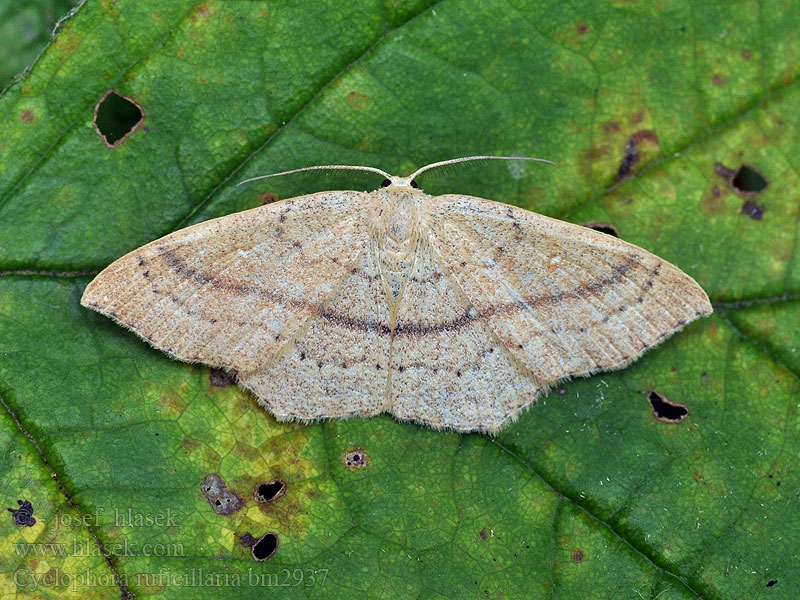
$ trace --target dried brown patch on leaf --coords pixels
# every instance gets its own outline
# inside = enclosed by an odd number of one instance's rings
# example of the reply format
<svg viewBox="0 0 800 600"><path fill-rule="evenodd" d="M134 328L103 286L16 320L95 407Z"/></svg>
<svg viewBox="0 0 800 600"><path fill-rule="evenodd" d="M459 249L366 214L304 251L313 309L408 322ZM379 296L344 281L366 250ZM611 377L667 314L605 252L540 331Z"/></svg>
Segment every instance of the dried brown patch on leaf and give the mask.
<svg viewBox="0 0 800 600"><path fill-rule="evenodd" d="M658 138L655 132L651 130L639 130L630 137L625 147L624 155L617 172L617 180L621 181L629 177L633 172L636 164L640 161L641 157L640 150L642 145L648 145L657 149L659 146Z"/></svg>
<svg viewBox="0 0 800 600"><path fill-rule="evenodd" d="M20 526L26 526L31 527L35 525L36 521L35 517L33 515L34 510L31 502L26 500L25 501L17 500L18 508L10 508L6 509L11 513L15 525Z"/></svg>
<svg viewBox="0 0 800 600"><path fill-rule="evenodd" d="M356 91L352 91L347 95L346 99L349 105L355 110L360 111L364 109L366 105L369 97Z"/></svg>
<svg viewBox="0 0 800 600"><path fill-rule="evenodd" d="M180 389L176 387L170 387L162 391L159 395L159 404L163 413L167 415L179 415L186 409L186 402L185 397Z"/></svg>
<svg viewBox="0 0 800 600"><path fill-rule="evenodd" d="M580 562L585 558L585 554L584 550L580 549L577 549L572 551L571 556L573 562Z"/></svg>
<svg viewBox="0 0 800 600"><path fill-rule="evenodd" d="M20 117L20 121L24 123L32 123L35 119L35 114L31 111L26 109L21 112Z"/></svg>
<svg viewBox="0 0 800 600"><path fill-rule="evenodd" d="M200 441L194 438L188 437L184 437L182 442L185 449L186 455L191 453L200 447L201 443Z"/></svg>
<svg viewBox="0 0 800 600"><path fill-rule="evenodd" d="M273 203L278 201L279 199L278 195L274 193L270 192L263 192L260 196L260 205L265 205Z"/></svg>
<svg viewBox="0 0 800 600"><path fill-rule="evenodd" d="M363 469L369 466L369 457L365 451L361 448L355 448L345 453L342 458L344 466L353 471Z"/></svg>
<svg viewBox="0 0 800 600"><path fill-rule="evenodd" d="M201 491L203 495L217 514L228 515L232 514L239 510L243 505L242 501L236 494L229 490L219 474L209 474L200 485Z"/></svg>
<svg viewBox="0 0 800 600"><path fill-rule="evenodd" d="M216 387L229 387L235 383L235 377L231 374L222 369L211 368L209 378L211 386Z"/></svg>
<svg viewBox="0 0 800 600"><path fill-rule="evenodd" d="M655 390L649 390L646 396L651 408L654 417L660 421L674 424L679 423L686 419L689 415L688 405L671 400L665 395Z"/></svg>
<svg viewBox="0 0 800 600"><path fill-rule="evenodd" d="M716 174L722 178L730 184L730 182L736 172L736 169L732 169L727 167L720 162L716 162L714 166L714 170Z"/></svg>
<svg viewBox="0 0 800 600"><path fill-rule="evenodd" d="M712 217L724 212L725 206L723 192L718 185L713 185L710 191L705 194L701 202L701 206L704 213L707 217Z"/></svg>
<svg viewBox="0 0 800 600"><path fill-rule="evenodd" d="M753 200L747 199L743 204L741 210L741 214L748 216L751 220L762 220L764 212L764 208Z"/></svg>

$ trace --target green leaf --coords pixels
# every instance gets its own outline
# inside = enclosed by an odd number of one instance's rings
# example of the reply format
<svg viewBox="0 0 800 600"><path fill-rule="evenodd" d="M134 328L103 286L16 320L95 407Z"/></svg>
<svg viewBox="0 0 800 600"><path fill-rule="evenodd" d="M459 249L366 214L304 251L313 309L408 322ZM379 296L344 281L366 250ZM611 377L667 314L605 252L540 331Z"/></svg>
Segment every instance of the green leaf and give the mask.
<svg viewBox="0 0 800 600"><path fill-rule="evenodd" d="M475 0L269 3L220 1L88 0L24 77L0 97L0 364L2 496L8 509L30 500L36 525L17 526L9 513L0 523L0 590L6 595L210 597L641 598L794 598L800 583L800 420L800 264L798 260L800 91L798 84L800 5L782 2L481 2ZM320 189L375 186L379 182L306 174L235 187L245 177L320 163L370 164L400 175L435 160L478 153L537 155L560 165L474 164L423 181L429 193L458 192L508 202L574 222L610 222L624 239L655 252L696 278L715 303L715 315L693 324L625 370L571 382L548 395L495 438L432 431L384 417L299 425L278 423L236 386L216 387L208 368L172 361L124 329L78 305L83 287L100 268L138 246L191 223ZM92 124L96 106L110 88L144 112L144 122L111 149ZM219 515L202 484L213 473L244 503L237 512ZM656 420L647 399L651 390L687 406L690 415L679 425ZM258 563L243 542L273 532L280 542L273 556ZM764 175L768 187L748 195L735 175L743 164ZM277 477L287 484L285 494L269 503L256 502L254 487ZM356 450L369 460L361 469L344 459ZM71 543L95 549L80 556Z"/></svg>
<svg viewBox="0 0 800 600"><path fill-rule="evenodd" d="M19 74L36 59L47 44L59 18L65 15L78 4L78 0L27 0L23 3L12 0L0 0L0 37L3 41L3 52L0 56L0 89L5 88L14 76Z"/></svg>

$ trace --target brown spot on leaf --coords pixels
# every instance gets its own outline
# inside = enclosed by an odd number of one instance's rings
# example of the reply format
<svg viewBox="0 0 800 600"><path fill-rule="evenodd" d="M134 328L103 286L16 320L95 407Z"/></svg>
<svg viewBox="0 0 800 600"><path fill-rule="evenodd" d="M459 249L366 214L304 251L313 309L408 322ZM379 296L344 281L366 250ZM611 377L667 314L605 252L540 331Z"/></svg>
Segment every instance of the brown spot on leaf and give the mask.
<svg viewBox="0 0 800 600"><path fill-rule="evenodd" d="M369 458L366 452L365 452L360 447L347 452L343 457L343 462L346 467L353 471L363 469L369 466Z"/></svg>
<svg viewBox="0 0 800 600"><path fill-rule="evenodd" d="M749 60L752 58L752 54L749 50L745 49L744 48L741 52L742 56L745 60Z"/></svg>
<svg viewBox="0 0 800 600"><path fill-rule="evenodd" d="M251 548L255 544L257 540L248 532L247 532L240 536L239 540L242 545L246 547Z"/></svg>
<svg viewBox="0 0 800 600"><path fill-rule="evenodd" d="M636 164L638 163L641 157L639 152L640 148L643 144L657 148L660 146L657 135L653 130L640 130L631 135L625 148L624 155L617 172L617 180L621 181L629 177L632 173Z"/></svg>
<svg viewBox="0 0 800 600"><path fill-rule="evenodd" d="M116 148L122 144L144 123L145 113L142 107L131 98L122 95L111 89L109 89L96 105L94 110L93 125L98 135L108 148Z"/></svg>
<svg viewBox="0 0 800 600"><path fill-rule="evenodd" d="M186 449L187 454L192 452L197 449L200 445L199 441L193 438L189 437L183 437L183 444Z"/></svg>
<svg viewBox="0 0 800 600"><path fill-rule="evenodd" d="M263 192L260 197L262 206L276 202L279 198L277 195L271 192Z"/></svg>
<svg viewBox="0 0 800 600"><path fill-rule="evenodd" d="M272 532L268 532L254 543L251 547L251 552L254 559L259 562L267 560L274 555L278 548L279 544L279 540L278 535Z"/></svg>
<svg viewBox="0 0 800 600"><path fill-rule="evenodd" d="M227 387L235 383L235 377L222 369L214 368L210 369L210 384L214 387Z"/></svg>
<svg viewBox="0 0 800 600"><path fill-rule="evenodd" d="M656 148L660 147L660 144L657 135L654 131L650 130L639 130L632 135L630 139L636 143L637 145L646 144Z"/></svg>
<svg viewBox="0 0 800 600"><path fill-rule="evenodd" d="M764 208L752 200L749 199L744 202L741 209L741 213L747 216L753 220L760 220L763 218Z"/></svg>
<svg viewBox="0 0 800 600"><path fill-rule="evenodd" d="M646 396L655 418L660 421L673 424L681 422L689 416L688 406L682 403L672 401L663 394L655 390L649 390Z"/></svg>
<svg viewBox="0 0 800 600"><path fill-rule="evenodd" d="M724 75L716 73L712 75L712 81L714 85L719 86L723 86L727 82L727 78Z"/></svg>
<svg viewBox="0 0 800 600"><path fill-rule="evenodd" d="M20 121L24 123L30 123L35 120L35 116L33 112L29 110L23 110L20 115Z"/></svg>
<svg viewBox="0 0 800 600"><path fill-rule="evenodd" d="M639 160L639 156L636 143L630 139L625 148L625 153L622 161L618 169L617 175L617 179L621 181L629 177L632 172L635 165Z"/></svg>
<svg viewBox="0 0 800 600"><path fill-rule="evenodd" d="M479 535L481 539L485 541L487 540L489 536L488 535L487 530L484 526L484 528L480 530Z"/></svg>
<svg viewBox="0 0 800 600"><path fill-rule="evenodd" d="M590 228L596 231L610 235L618 238L620 237L618 228L613 224L606 222L591 221L581 224L585 227Z"/></svg>
<svg viewBox="0 0 800 600"><path fill-rule="evenodd" d="M209 474L200 485L202 493L213 509L217 514L230 515L240 509L243 505L242 500L235 494L228 489L220 475L216 474Z"/></svg>
<svg viewBox="0 0 800 600"><path fill-rule="evenodd" d="M721 177L729 183L735 174L736 170L728 168L723 165L718 161L714 166L715 173Z"/></svg>
<svg viewBox="0 0 800 600"><path fill-rule="evenodd" d="M365 108L368 98L366 95L359 93L355 91L351 91L347 96L346 99L349 105L355 110L361 111Z"/></svg>
<svg viewBox="0 0 800 600"><path fill-rule="evenodd" d="M577 549L572 551L571 557L574 563L575 562L580 562L584 559L585 555L584 551L581 549Z"/></svg>
<svg viewBox="0 0 800 600"><path fill-rule="evenodd" d="M713 186L710 194L704 196L701 202L701 207L704 213L708 217L713 217L723 212L725 208L721 190L718 186Z"/></svg>
<svg viewBox="0 0 800 600"><path fill-rule="evenodd" d="M186 407L186 403L179 391L173 388L168 388L161 393L159 398L161 410L176 415L182 413Z"/></svg>
<svg viewBox="0 0 800 600"><path fill-rule="evenodd" d="M579 35L583 35L587 33L589 29L588 25L584 23L580 23L576 25L576 30Z"/></svg>
<svg viewBox="0 0 800 600"><path fill-rule="evenodd" d="M17 500L18 507L17 509L11 508L6 508L12 515L13 520L16 525L21 527L24 526L32 527L36 522L36 520L33 516L34 509L30 501Z"/></svg>
<svg viewBox="0 0 800 600"><path fill-rule="evenodd" d="M263 503L274 501L284 495L286 488L286 482L278 478L276 478L269 481L256 484L254 490L254 497L256 502Z"/></svg>

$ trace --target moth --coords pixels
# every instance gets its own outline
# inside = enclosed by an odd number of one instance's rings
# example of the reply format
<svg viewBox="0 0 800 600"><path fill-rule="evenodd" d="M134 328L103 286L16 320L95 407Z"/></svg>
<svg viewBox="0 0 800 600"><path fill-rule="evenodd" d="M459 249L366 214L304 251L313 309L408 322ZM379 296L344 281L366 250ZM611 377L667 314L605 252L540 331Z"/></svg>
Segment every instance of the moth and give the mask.
<svg viewBox="0 0 800 600"><path fill-rule="evenodd" d="M624 367L693 320L713 312L706 294L690 276L652 253L614 237L509 205L466 195L430 196L417 187L416 178L433 167L476 159L521 159L477 156L432 163L403 178L375 168L343 165L308 167L274 175L324 168L345 168L374 172L384 177L383 186L373 191L326 191L292 198L211 220L168 234L117 259L86 287L80 303L115 320L173 358L229 370L278 420L311 420L391 413L399 419L462 432L476 431L494 434L560 380Z"/></svg>

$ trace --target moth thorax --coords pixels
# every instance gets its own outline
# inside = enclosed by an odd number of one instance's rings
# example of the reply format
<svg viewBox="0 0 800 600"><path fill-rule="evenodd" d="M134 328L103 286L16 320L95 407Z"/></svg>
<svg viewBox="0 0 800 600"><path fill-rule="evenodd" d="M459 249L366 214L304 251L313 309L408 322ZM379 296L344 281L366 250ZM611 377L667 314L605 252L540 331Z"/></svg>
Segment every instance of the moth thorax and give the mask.
<svg viewBox="0 0 800 600"><path fill-rule="evenodd" d="M399 244L405 243L411 239L417 227L417 217L415 207L405 204L400 206L394 207L387 213L386 226L386 232L388 237L393 241Z"/></svg>
<svg viewBox="0 0 800 600"><path fill-rule="evenodd" d="M400 211L387 217L385 235L379 252L382 272L384 281L395 299L399 296L412 270L419 240L418 227L415 219L409 214Z"/></svg>

